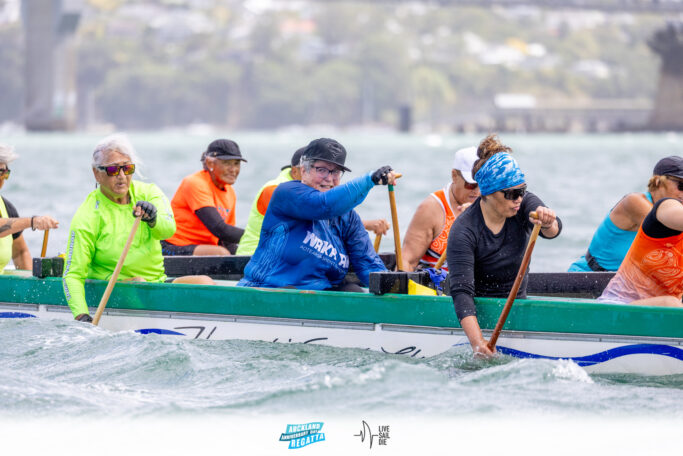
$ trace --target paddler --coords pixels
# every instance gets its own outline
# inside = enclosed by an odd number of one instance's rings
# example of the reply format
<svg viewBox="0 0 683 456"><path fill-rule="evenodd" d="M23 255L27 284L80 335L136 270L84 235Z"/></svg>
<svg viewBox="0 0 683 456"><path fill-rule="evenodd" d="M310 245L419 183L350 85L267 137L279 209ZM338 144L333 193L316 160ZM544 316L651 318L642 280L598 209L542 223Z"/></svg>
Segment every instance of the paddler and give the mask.
<svg viewBox="0 0 683 456"><path fill-rule="evenodd" d="M246 162L237 143L228 139L217 139L209 144L200 159L203 169L184 178L178 188L171 202L172 209L176 220L177 228L175 234L162 242L163 255L229 255L235 252L244 230L235 226L235 214L236 196L233 188L241 169L241 163Z"/></svg>
<svg viewBox="0 0 683 456"><path fill-rule="evenodd" d="M345 166L346 150L340 143L332 139L319 138L306 145L301 157L301 181L291 181L282 183L275 189L263 222L258 247L245 269L245 275L237 286L260 287L284 287L317 290L348 291L363 291L359 284L344 281L350 265L363 285L367 286L370 272L387 270L376 253L360 218L353 208L360 204L375 185L395 184L395 177L391 167L385 166L340 186L342 175L351 170Z"/></svg>
<svg viewBox="0 0 683 456"><path fill-rule="evenodd" d="M569 267L569 271L616 271L621 264L634 239L639 228L645 217L651 210L654 204L664 198L677 198L680 192L675 181L669 180L667 176L674 179L683 179L683 159L679 156L670 156L659 160L653 170L653 174L648 183L648 193L630 193L624 196L609 212L597 229L592 238L586 253Z"/></svg>
<svg viewBox="0 0 683 456"><path fill-rule="evenodd" d="M488 135L477 147L478 158L473 167L474 178L479 185L481 196L455 220L450 230L447 254L450 278L450 289L457 317L468 338L474 353L481 356L490 356L494 353L487 346L478 323L474 296L506 297L511 289L523 258L529 236L535 223L541 225L540 235L548 240L557 237L561 230L561 220L537 196L528 191L524 174L511 154L511 148L502 144L496 135ZM519 289L518 298L526 298L527 273ZM529 216L532 211L537 212L537 220Z"/></svg>
<svg viewBox="0 0 683 456"><path fill-rule="evenodd" d="M125 136L118 134L103 139L95 148L93 155L92 169L97 188L91 192L78 209L71 222L63 280L65 296L75 319L81 321L92 322L85 297L84 279L108 280L112 275L134 223L134 218L140 216L142 221L121 269L119 280L166 282L160 240L170 237L175 230L175 221L167 198L155 184L132 180L138 162L134 148ZM176 283L214 284L208 276L183 276L172 281Z"/></svg>
<svg viewBox="0 0 683 456"><path fill-rule="evenodd" d="M53 218L49 216L42 216L20 217L18 212L14 205L4 197L0 196L0 275L11 259L16 269L30 270L32 266L32 257L22 233L25 229L40 230L45 230L58 228L59 223ZM11 146L0 144L0 190L4 185L5 181L10 177L10 172L9 164L18 158Z"/></svg>
<svg viewBox="0 0 683 456"><path fill-rule="evenodd" d="M405 236L402 248L403 271L412 271L418 268L425 268L434 267L445 250L447 245L449 232L453 222L479 195L478 185L472 175L472 168L477 158L477 147L466 147L455 152L450 181L443 188L432 193L419 205L411 221Z"/></svg>
<svg viewBox="0 0 683 456"><path fill-rule="evenodd" d="M301 180L300 158L306 147L301 147L292 156L290 164L283 167L280 173L276 178L269 181L261 188L254 199L244 233L241 238L235 255L253 255L258 245L263 221L274 190L281 183L293 180ZM389 229L389 223L383 219L371 220L363 221L363 224L367 231L372 231L377 235L385 235Z"/></svg>
<svg viewBox="0 0 683 456"><path fill-rule="evenodd" d="M659 199L645 217L637 232L636 236L618 270L598 299L602 302L648 306L682 307L683 288L683 175L677 170L681 157L667 157L679 160L665 160L669 167L660 169L661 174L655 176L657 188L664 187L667 194L672 196Z"/></svg>

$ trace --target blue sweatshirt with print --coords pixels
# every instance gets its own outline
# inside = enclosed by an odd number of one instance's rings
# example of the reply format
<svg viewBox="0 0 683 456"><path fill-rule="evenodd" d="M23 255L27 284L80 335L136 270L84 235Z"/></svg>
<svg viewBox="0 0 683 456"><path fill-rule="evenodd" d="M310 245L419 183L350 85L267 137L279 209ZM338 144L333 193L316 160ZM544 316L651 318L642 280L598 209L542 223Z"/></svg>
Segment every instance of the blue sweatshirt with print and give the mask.
<svg viewBox="0 0 683 456"><path fill-rule="evenodd" d="M375 251L359 216L353 209L363 201L374 184L368 174L325 192L321 192L296 180L280 184L274 192L263 221L258 247L245 269L243 280L239 281L238 286L258 287L294 287L300 289L323 290L339 285L343 280L351 264L362 285L368 286L370 272L387 270Z"/></svg>

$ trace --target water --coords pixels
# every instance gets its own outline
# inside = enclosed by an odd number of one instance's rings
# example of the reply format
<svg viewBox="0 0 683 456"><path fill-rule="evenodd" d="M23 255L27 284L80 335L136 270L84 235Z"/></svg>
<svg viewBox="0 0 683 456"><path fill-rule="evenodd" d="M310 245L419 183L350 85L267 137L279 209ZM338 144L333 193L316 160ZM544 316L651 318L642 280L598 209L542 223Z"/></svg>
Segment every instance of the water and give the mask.
<svg viewBox="0 0 683 456"><path fill-rule="evenodd" d="M564 361L500 359L493 361L473 360L468 347L458 347L437 357L420 360L353 349L243 341L199 341L124 332L113 333L78 323L31 319L0 321L0 450L12 449L15 454L90 454L93 445L105 444L109 455L161 450L167 454L213 453L282 454L287 444L277 440L287 424L324 421L328 440L297 451L344 455L356 450L414 454L426 448L438 455L469 449L541 453L573 454L602 448L610 454L661 449L670 452L680 440L679 425L683 423L683 377L590 376L574 364ZM595 227L623 193L644 190L654 163L663 156L683 153L683 140L678 135L535 136L505 135L528 178L529 187L562 217L565 229L558 240L538 242L532 262L532 271L561 271L584 251ZM63 251L70 217L94 185L89 165L91 149L100 137L84 135L28 135L0 139L15 145L21 158L12 165L12 176L1 191L24 215L52 214L62 222L61 228L50 233L49 256ZM403 233L416 206L429 193L447 181L454 149L476 143L478 137L461 136L431 137L326 132L347 146L352 176L388 163L405 174L396 190ZM238 225L244 225L254 191L288 162L291 152L314 136L305 132L232 134L248 160L236 184ZM145 163L141 170L170 196L182 177L198 169L200 152L213 137L189 136L176 133L132 134L132 140ZM371 451L356 435L363 419L373 426L390 425L392 430L386 447L375 445ZM377 187L359 210L362 218L390 217L386 189ZM42 234L24 233L34 255L40 250ZM391 237L383 239L383 250L391 250ZM32 438L38 427L45 438Z"/></svg>

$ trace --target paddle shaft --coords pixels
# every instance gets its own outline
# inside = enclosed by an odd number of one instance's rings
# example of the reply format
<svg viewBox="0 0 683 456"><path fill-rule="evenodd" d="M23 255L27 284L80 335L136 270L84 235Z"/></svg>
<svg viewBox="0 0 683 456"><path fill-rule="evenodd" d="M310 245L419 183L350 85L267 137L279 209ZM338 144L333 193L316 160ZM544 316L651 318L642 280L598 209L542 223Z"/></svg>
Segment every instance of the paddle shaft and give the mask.
<svg viewBox="0 0 683 456"><path fill-rule="evenodd" d="M403 269L401 250L400 238L400 234L398 220L395 198L394 189L393 185L389 184L388 187L389 197L391 210L392 220L392 226L394 237L395 248L396 256L396 263L397 271L402 271Z"/></svg>
<svg viewBox="0 0 683 456"><path fill-rule="evenodd" d="M44 230L44 234L41 252L41 257L45 257L46 253L47 245L48 243L49 229Z"/></svg>
<svg viewBox="0 0 683 456"><path fill-rule="evenodd" d="M435 269L441 269L447 258L447 247L441 255L435 266Z"/></svg>
<svg viewBox="0 0 683 456"><path fill-rule="evenodd" d="M135 220L129 236L113 273L112 277L111 277L99 304L92 322L93 325L97 325L104 310L122 268L126 256L131 246L137 230L141 222L141 218L139 215Z"/></svg>
<svg viewBox="0 0 683 456"><path fill-rule="evenodd" d="M533 229L526 248L522 262L505 305L488 343L488 348L492 351L494 350L497 340L508 316L515 299L520 286L525 274L531 258L531 255L541 228L541 224L536 224ZM536 214L532 213L532 217Z"/></svg>
<svg viewBox="0 0 683 456"><path fill-rule="evenodd" d="M374 242L374 249L377 254L378 254L381 241L382 235L381 233L377 233Z"/></svg>

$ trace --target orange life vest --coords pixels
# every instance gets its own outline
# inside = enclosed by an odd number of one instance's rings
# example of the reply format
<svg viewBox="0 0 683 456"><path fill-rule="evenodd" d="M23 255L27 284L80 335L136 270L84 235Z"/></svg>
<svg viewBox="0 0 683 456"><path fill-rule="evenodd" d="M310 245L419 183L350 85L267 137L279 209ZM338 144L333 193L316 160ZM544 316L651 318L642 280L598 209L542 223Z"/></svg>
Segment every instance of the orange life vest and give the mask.
<svg viewBox="0 0 683 456"><path fill-rule="evenodd" d="M420 260L420 264L429 267L434 267L438 261L441 255L447 247L448 237L451 226L455 218L454 214L447 197L449 191L452 183L449 183L445 188L434 192L430 196L434 197L439 203L444 211L445 219L445 223L441 232L433 240L425 253ZM447 271L447 265L444 264L443 269Z"/></svg>

